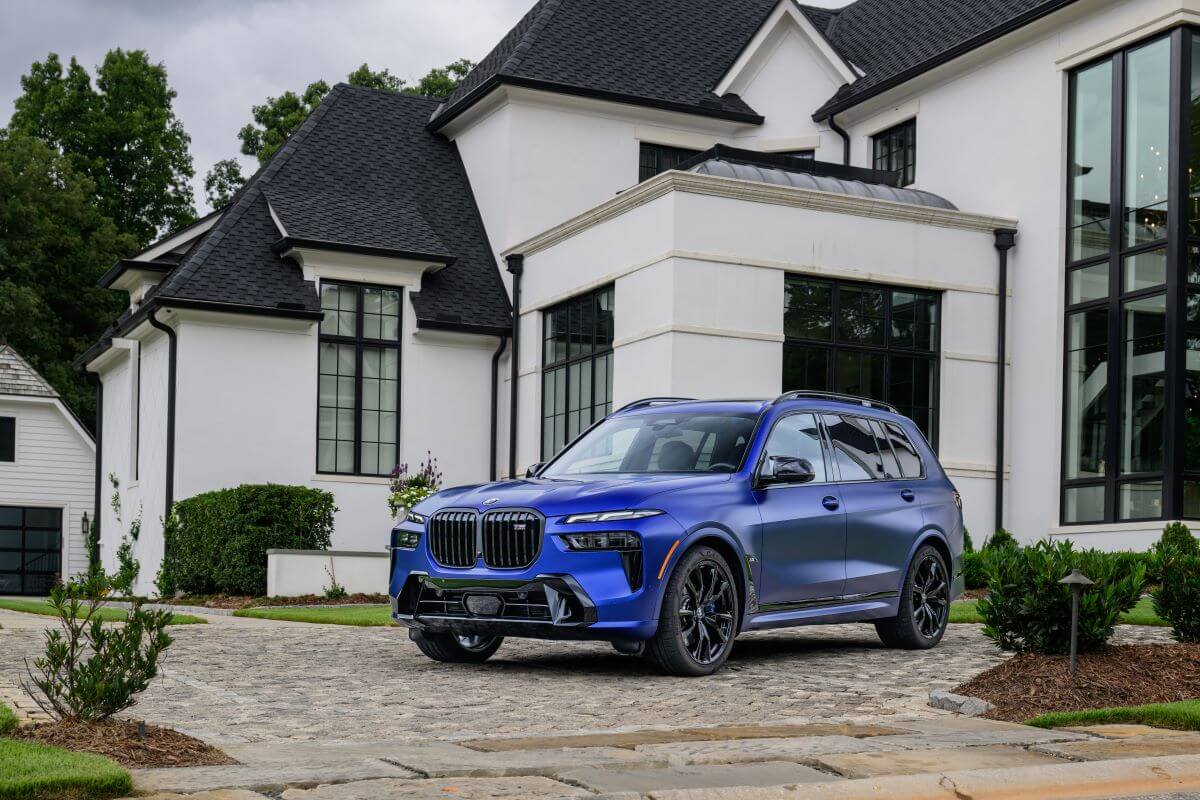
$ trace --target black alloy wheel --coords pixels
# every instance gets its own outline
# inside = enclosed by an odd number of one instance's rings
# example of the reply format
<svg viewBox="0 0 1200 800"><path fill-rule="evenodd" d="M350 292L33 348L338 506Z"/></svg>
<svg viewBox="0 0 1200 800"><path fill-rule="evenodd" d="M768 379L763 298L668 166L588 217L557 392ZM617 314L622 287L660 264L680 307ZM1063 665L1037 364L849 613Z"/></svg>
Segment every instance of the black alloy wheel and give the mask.
<svg viewBox="0 0 1200 800"><path fill-rule="evenodd" d="M923 545L912 560L901 591L897 617L875 623L876 632L887 647L903 649L929 649L939 643L947 629L950 600L950 577L944 558L936 548L930 545Z"/></svg>
<svg viewBox="0 0 1200 800"><path fill-rule="evenodd" d="M694 677L713 674L728 657L737 633L739 599L737 585L728 564L722 555L712 548L702 546L690 550L682 556L665 588L658 630L653 638L648 641L645 653L648 659L666 673L681 676Z"/></svg>

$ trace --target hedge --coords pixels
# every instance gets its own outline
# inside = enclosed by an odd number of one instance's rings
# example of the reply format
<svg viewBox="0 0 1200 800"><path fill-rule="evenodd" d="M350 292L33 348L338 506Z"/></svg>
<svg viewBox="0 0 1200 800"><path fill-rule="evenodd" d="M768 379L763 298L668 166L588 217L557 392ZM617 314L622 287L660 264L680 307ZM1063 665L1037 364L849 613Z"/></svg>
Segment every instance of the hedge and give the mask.
<svg viewBox="0 0 1200 800"><path fill-rule="evenodd" d="M178 593L265 596L267 587L267 549L325 550L330 546L335 508L333 494L308 487L267 484L250 485L204 493L175 503L164 529L164 557L157 581L160 596L171 596Z"/></svg>

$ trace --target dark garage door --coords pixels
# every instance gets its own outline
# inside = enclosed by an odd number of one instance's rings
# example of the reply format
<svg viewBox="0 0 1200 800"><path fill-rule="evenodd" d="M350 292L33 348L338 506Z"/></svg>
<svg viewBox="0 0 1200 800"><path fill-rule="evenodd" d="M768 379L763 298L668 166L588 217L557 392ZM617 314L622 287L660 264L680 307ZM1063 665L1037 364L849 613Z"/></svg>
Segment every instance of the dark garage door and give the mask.
<svg viewBox="0 0 1200 800"><path fill-rule="evenodd" d="M62 515L60 509L0 506L0 594L47 595L59 577L61 569Z"/></svg>

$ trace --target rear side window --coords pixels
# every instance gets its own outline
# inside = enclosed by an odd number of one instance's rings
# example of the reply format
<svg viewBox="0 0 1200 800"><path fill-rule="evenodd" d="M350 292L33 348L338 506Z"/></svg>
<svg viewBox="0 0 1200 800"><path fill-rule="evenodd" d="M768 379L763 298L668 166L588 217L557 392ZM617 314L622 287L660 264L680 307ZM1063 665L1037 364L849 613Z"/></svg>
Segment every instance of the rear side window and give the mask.
<svg viewBox="0 0 1200 800"><path fill-rule="evenodd" d="M919 478L924 476L923 464L919 453L902 429L893 423L885 422L883 426L885 435L898 460L902 475L906 478Z"/></svg>
<svg viewBox="0 0 1200 800"><path fill-rule="evenodd" d="M859 481L884 478L884 465L879 446L871 429L869 421L859 418L846 416L824 415L823 419L830 436L835 458L839 468L841 481Z"/></svg>
<svg viewBox="0 0 1200 800"><path fill-rule="evenodd" d="M892 448L890 447L881 422L877 420L870 420L871 428L880 449L883 468L882 477L886 479L897 479L902 477L902 472Z"/></svg>

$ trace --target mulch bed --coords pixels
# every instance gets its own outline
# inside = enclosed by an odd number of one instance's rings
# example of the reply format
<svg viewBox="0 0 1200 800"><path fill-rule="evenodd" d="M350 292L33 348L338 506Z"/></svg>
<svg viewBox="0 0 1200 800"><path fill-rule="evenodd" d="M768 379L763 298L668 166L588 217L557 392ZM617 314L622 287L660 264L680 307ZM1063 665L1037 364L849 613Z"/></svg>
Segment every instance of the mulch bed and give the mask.
<svg viewBox="0 0 1200 800"><path fill-rule="evenodd" d="M50 722L22 727L11 733L10 738L36 742L70 750L97 754L111 759L126 768L184 767L225 765L238 763L221 751L201 741L173 730L131 721L112 720L107 722L87 723Z"/></svg>
<svg viewBox="0 0 1200 800"><path fill-rule="evenodd" d="M966 589L958 599L965 600L976 600L981 598L987 596L988 592L987 588L981 588L979 589Z"/></svg>
<svg viewBox="0 0 1200 800"><path fill-rule="evenodd" d="M191 605L212 608L239 610L243 608L303 605L307 606L330 605L386 604L390 601L386 594L368 594L356 593L337 599L329 599L321 595L310 595L295 597L262 597L240 596L185 596L173 599L165 599L160 602L184 605Z"/></svg>
<svg viewBox="0 0 1200 800"><path fill-rule="evenodd" d="M1069 675L1068 656L1050 656L1035 654L1019 654L955 688L954 693L985 699L997 708L986 716L1000 720L1023 722L1045 713L1140 705L1200 698L1200 644L1110 645L1098 651L1080 654L1074 682Z"/></svg>

